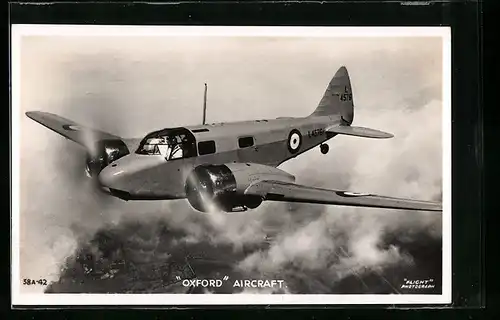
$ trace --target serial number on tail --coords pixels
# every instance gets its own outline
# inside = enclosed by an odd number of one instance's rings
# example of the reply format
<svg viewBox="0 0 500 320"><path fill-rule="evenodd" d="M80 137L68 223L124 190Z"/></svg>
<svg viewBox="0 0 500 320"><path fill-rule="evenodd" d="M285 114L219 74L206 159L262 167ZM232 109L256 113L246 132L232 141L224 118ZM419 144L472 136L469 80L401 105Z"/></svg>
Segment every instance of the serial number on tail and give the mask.
<svg viewBox="0 0 500 320"><path fill-rule="evenodd" d="M340 99L340 101L346 102L344 101L352 101L352 93L344 93L339 95Z"/></svg>

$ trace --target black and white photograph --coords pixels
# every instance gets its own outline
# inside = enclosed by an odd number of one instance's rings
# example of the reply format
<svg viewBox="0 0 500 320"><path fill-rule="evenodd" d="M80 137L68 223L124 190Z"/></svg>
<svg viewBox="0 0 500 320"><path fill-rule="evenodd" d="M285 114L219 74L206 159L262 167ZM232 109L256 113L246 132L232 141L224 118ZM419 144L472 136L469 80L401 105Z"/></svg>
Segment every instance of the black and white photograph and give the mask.
<svg viewBox="0 0 500 320"><path fill-rule="evenodd" d="M15 305L137 305L442 304L451 302L451 44L449 27L285 27L12 25L12 298Z"/></svg>

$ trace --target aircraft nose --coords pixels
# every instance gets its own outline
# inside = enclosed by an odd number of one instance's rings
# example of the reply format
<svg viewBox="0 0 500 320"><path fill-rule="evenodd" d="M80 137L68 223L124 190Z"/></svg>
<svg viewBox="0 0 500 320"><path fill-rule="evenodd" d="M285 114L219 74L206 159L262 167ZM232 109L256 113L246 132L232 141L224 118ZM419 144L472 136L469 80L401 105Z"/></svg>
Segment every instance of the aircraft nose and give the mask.
<svg viewBox="0 0 500 320"><path fill-rule="evenodd" d="M164 163L165 161L163 157L128 155L117 160L106 167L99 174L98 178L103 188L114 189L115 192L118 191L126 192L132 194L136 192L144 186L144 182L139 178L143 170L157 166Z"/></svg>
<svg viewBox="0 0 500 320"><path fill-rule="evenodd" d="M116 166L110 165L112 166L105 167L100 173L98 177L99 181L103 187L106 187L114 189L120 189L120 182L122 177L124 173L124 170L118 166Z"/></svg>

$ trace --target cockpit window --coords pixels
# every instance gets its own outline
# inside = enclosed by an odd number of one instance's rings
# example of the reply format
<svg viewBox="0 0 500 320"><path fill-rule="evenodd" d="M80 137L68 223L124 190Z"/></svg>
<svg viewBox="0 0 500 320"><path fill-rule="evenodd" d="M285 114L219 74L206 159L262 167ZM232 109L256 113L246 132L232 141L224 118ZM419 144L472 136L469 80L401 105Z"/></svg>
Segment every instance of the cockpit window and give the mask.
<svg viewBox="0 0 500 320"><path fill-rule="evenodd" d="M189 157L196 155L196 149L194 137L186 132L179 132L179 130L173 130L173 132L166 131L149 134L141 143L136 153L147 155L161 155L167 160L171 160Z"/></svg>

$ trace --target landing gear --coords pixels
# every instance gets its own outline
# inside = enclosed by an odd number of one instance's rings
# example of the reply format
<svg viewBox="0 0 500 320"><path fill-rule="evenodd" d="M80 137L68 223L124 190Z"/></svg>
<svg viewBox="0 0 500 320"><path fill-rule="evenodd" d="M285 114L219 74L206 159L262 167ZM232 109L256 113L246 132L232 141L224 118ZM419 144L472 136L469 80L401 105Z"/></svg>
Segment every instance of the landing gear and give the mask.
<svg viewBox="0 0 500 320"><path fill-rule="evenodd" d="M321 144L320 146L320 150L322 154L327 154L329 150L329 145L325 144Z"/></svg>

